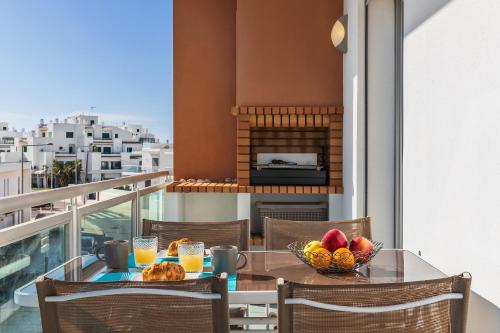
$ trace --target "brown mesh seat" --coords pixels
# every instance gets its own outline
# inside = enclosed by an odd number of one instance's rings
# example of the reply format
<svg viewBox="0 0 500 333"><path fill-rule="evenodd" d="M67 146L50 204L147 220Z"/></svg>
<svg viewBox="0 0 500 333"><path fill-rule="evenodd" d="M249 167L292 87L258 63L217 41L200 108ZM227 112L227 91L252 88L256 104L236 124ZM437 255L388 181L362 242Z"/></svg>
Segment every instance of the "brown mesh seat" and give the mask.
<svg viewBox="0 0 500 333"><path fill-rule="evenodd" d="M471 279L469 274L465 273L460 276L440 279L415 282L384 284L333 285L328 286L299 284L278 280L279 333L308 333L337 332L362 333L371 332L412 333L417 332L428 333L445 332L460 333L465 332L466 324L467 310Z"/></svg>
<svg viewBox="0 0 500 333"><path fill-rule="evenodd" d="M172 241L178 240L182 238L188 238L194 241L203 241L206 248L218 245L235 245L242 251L247 251L249 248L249 220L244 220L225 222L180 222L158 221L143 219L143 235L148 236L152 235L158 237L158 243L159 249L166 249Z"/></svg>
<svg viewBox="0 0 500 333"><path fill-rule="evenodd" d="M216 277L179 281L157 282L135 282L131 281L115 282L65 282L41 278L36 283L42 322L43 333L67 333L132 332L136 333L147 332L178 332L207 333L229 332L227 285L226 275L222 274L221 278ZM53 296L69 296L77 299L61 299ZM88 293L100 291L100 296ZM178 292L189 292L184 294Z"/></svg>
<svg viewBox="0 0 500 333"><path fill-rule="evenodd" d="M298 221L274 219L270 218L265 218L264 222L265 228L265 250L285 250L289 244L295 241L302 240L320 240L327 230L333 228L337 228L343 231L349 239L353 236L361 235L371 240L371 225L370 216L358 219L342 221Z"/></svg>

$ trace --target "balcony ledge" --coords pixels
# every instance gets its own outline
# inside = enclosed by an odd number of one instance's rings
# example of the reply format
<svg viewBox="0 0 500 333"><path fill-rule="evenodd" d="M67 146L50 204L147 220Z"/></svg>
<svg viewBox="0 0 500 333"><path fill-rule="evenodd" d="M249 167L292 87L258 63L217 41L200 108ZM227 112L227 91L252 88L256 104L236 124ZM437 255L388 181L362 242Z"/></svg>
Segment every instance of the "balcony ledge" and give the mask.
<svg viewBox="0 0 500 333"><path fill-rule="evenodd" d="M253 193L276 194L326 194L343 193L343 186L313 186L291 185L284 186L282 185L242 186L235 183L200 183L178 182L173 182L166 187L166 192L180 192L189 193L193 192L218 193Z"/></svg>

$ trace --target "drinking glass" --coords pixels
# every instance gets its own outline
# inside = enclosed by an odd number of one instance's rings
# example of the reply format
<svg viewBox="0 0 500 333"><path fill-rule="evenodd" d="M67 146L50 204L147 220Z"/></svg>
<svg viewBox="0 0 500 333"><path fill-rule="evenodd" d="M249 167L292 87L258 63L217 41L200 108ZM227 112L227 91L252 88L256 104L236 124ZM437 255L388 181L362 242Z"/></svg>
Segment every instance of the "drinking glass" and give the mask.
<svg viewBox="0 0 500 333"><path fill-rule="evenodd" d="M187 273L200 273L203 271L204 249L204 242L193 242L191 241L189 242L179 244L178 249L179 262L186 272Z"/></svg>
<svg viewBox="0 0 500 333"><path fill-rule="evenodd" d="M135 264L137 268L143 268L147 266L151 265L155 262L158 250L158 238L155 236L143 236L139 237L133 237L133 243Z"/></svg>

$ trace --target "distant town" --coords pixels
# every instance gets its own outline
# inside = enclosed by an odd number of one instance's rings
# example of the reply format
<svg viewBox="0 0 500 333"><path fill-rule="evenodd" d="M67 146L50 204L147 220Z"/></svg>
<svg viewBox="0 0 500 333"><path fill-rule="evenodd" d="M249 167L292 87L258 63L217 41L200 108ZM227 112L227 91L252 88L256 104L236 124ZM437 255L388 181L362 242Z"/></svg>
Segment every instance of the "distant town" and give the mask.
<svg viewBox="0 0 500 333"><path fill-rule="evenodd" d="M122 123L117 126L100 123L97 115L78 114L61 119L56 118L47 122L43 118L35 130L18 130L10 127L8 122L0 121L0 197L22 194L37 190L44 190L71 185L118 178L139 173L166 170L171 171L173 163L172 156L172 145L168 142L161 142L146 128L140 125ZM30 211L23 215L0 216L0 225L11 225L31 220Z"/></svg>

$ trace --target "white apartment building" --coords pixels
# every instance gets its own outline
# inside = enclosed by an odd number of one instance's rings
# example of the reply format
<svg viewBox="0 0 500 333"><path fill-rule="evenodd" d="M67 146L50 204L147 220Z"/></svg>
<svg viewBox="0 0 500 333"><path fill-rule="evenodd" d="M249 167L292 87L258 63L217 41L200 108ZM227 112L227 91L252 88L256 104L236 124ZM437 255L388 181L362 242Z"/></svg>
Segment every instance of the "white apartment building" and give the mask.
<svg viewBox="0 0 500 333"><path fill-rule="evenodd" d="M31 165L29 162L23 164L24 177L21 177L21 163L14 161L9 161L5 160L4 153L1 153L0 160L0 198L8 196L18 195L22 193L21 188L21 184L23 183L24 194L31 192ZM29 208L25 208L22 212L15 212L4 214L0 214L0 229L1 229L23 222L29 221L31 217L31 211Z"/></svg>
<svg viewBox="0 0 500 333"><path fill-rule="evenodd" d="M150 133L148 129L140 125L123 124L119 126L106 125L98 122L98 116L79 114L62 120L56 119L47 123L42 118L37 129L29 134L18 132L20 136L14 137L9 130L9 136L4 136L0 131L0 142L7 138L6 142L13 144L3 151L15 152L21 150L19 142L24 146L24 160L33 162L33 186L38 187L51 187L50 180L54 161L67 162L81 161L82 170L78 177L78 183L89 182L111 179L138 172L147 172L155 170L164 170L172 168L171 148L168 144L161 144L154 134ZM75 183L74 177L69 183ZM18 138L11 141L10 137ZM4 125L8 130L8 124Z"/></svg>
<svg viewBox="0 0 500 333"><path fill-rule="evenodd" d="M18 148L23 139L27 137L28 134L24 132L24 129L20 131L10 128L8 122L0 121L0 153L5 152L13 152L18 151Z"/></svg>

